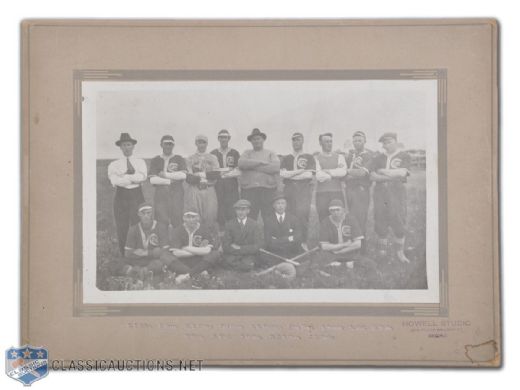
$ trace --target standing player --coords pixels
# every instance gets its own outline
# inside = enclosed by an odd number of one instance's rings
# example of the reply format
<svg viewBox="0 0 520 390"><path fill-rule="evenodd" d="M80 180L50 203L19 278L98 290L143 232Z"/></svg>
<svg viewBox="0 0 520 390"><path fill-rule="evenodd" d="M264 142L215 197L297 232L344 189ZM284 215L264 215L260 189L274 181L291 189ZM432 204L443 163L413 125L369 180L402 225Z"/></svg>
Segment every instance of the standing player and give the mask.
<svg viewBox="0 0 520 390"><path fill-rule="evenodd" d="M316 169L316 163L313 156L303 152L304 139L303 134L297 132L292 135L292 141L293 153L286 156L282 159L280 173L284 183L284 192L287 202L287 211L299 219L303 228L303 245L306 245L307 233L307 226L309 221L309 217L312 194L312 181L313 173Z"/></svg>
<svg viewBox="0 0 520 390"><path fill-rule="evenodd" d="M273 152L264 148L264 143L267 137L266 134L255 128L246 139L251 143L253 148L245 151L240 157L238 166L241 171L240 183L241 185L241 195L243 199L247 199L251 204L251 217L256 220L261 210L263 220L272 213L271 200L276 192L277 182L277 176L280 170L280 161L277 155Z"/></svg>
<svg viewBox="0 0 520 390"><path fill-rule="evenodd" d="M370 166L372 155L371 151L365 149L366 137L363 132L358 131L353 134L353 143L354 149L349 151L346 159L347 165L347 174L345 178L346 182L346 198L349 211L357 218L362 235L366 235L366 225L370 199L370 189L371 185L370 176ZM366 248L365 244L366 240L363 240L363 245L360 252L364 253Z"/></svg>
<svg viewBox="0 0 520 390"><path fill-rule="evenodd" d="M316 196L316 206L320 222L330 214L328 209L330 201L335 199L344 201L342 185L342 178L346 175L347 171L345 157L341 154L332 151L333 145L333 137L331 133L324 133L319 136L319 142L323 150L316 157L316 177L317 181Z"/></svg>
<svg viewBox="0 0 520 390"><path fill-rule="evenodd" d="M187 165L188 173L186 181L188 185L185 194L185 201L184 206L186 210L194 210L199 214L202 223L213 229L217 219L218 202L214 186L219 175L216 171L220 167L217 158L212 154L206 152L208 143L208 138L203 135L196 135L195 142L197 149L196 153L187 158Z"/></svg>
<svg viewBox="0 0 520 390"><path fill-rule="evenodd" d="M233 218L235 214L233 206L239 198L238 177L241 173L238 169L238 162L240 155L238 151L229 147L230 135L228 131L224 129L218 133L218 140L220 144L219 148L213 150L211 154L215 155L218 161L221 171L221 176L216 182L215 187L218 203L218 214L217 218L220 226L224 228L225 222Z"/></svg>
<svg viewBox="0 0 520 390"><path fill-rule="evenodd" d="M115 143L121 150L124 157L110 163L108 167L108 177L111 183L116 189L113 208L117 233L119 247L121 255L125 256L125 244L129 227L131 224L135 224L139 221L137 213L138 207L144 200L141 184L147 177L147 169L145 160L133 157L133 151L137 141L131 137L128 133L121 133L120 138Z"/></svg>
<svg viewBox="0 0 520 390"><path fill-rule="evenodd" d="M370 179L376 183L374 190L374 213L375 231L379 238L379 243L381 251L385 254L388 243L387 239L390 227L394 236L397 258L404 263L409 263L409 259L405 256L404 251L406 216L406 188L405 184L410 173L410 166L411 160L410 155L406 152L401 150L397 141L397 137L396 133L385 133L379 139L385 152L377 154L373 159Z"/></svg>
<svg viewBox="0 0 520 390"><path fill-rule="evenodd" d="M151 160L149 176L150 182L155 188L154 200L155 210L155 216L157 220L167 225L171 224L174 228L182 223L182 219L184 202L184 194L183 183L186 178L187 169L185 160L181 156L173 154L173 149L175 145L175 141L171 135L164 135L161 139L160 144L163 150L162 154L155 157Z"/></svg>

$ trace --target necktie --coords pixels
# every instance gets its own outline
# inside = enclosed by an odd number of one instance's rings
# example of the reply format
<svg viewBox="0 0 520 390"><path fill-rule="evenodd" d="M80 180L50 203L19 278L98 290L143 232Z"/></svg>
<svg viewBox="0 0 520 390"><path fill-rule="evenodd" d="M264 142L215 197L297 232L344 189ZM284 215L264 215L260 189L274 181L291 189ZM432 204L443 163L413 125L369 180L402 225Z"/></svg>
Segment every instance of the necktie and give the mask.
<svg viewBox="0 0 520 390"><path fill-rule="evenodd" d="M283 215L279 215L279 216L278 220L281 225L283 222Z"/></svg>
<svg viewBox="0 0 520 390"><path fill-rule="evenodd" d="M133 175L131 174L135 174L135 170L130 161L128 157L127 158L127 170L126 174Z"/></svg>

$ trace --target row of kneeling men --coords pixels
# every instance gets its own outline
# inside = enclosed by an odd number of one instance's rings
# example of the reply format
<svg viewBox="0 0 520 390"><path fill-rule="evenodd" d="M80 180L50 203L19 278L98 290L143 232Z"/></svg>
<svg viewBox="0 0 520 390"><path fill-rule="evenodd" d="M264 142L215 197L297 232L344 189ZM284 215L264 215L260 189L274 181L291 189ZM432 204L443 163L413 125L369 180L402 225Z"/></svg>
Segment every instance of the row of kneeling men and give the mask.
<svg viewBox="0 0 520 390"><path fill-rule="evenodd" d="M364 237L355 218L346 212L341 200L332 200L329 205L329 217L321 221L319 246L309 251L303 243L303 228L297 217L287 212L287 203L284 194L276 194L272 199L273 214L264 221L263 226L249 216L251 205L248 200L240 199L234 205L235 217L225 223L224 237L220 240L213 230L201 222L200 215L195 211L186 211L183 215L183 223L169 234L168 226L154 219L154 210L152 204L144 203L139 206L138 213L140 222L130 227L127 237L124 257L111 262L110 267L113 275L124 276L134 276L142 279L151 273L155 276L161 276L168 271L175 273L175 283L181 283L198 274L212 272L211 270L220 267L246 272L257 270L267 271L281 269L285 277L295 277L297 266L303 261L313 261L325 266L336 267L344 265L352 269L356 263L375 270L375 263L359 254Z"/></svg>

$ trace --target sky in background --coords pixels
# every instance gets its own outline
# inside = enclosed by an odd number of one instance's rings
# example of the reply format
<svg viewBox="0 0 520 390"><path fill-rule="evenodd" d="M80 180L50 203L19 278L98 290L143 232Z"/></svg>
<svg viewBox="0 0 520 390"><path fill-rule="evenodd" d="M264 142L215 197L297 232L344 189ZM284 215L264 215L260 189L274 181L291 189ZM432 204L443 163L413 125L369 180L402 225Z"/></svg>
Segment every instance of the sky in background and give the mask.
<svg viewBox="0 0 520 390"><path fill-rule="evenodd" d="M172 134L176 141L174 152L186 156L195 152L194 139L197 134L203 134L209 137L208 151L218 146L217 137L218 131L225 128L232 134L231 146L240 151L251 147L245 138L256 126L268 135L265 147L281 154L291 153L290 135L297 130L305 135L305 151L312 152L319 150L318 135L324 132L334 133L335 148L348 148L353 131L361 130L367 134L367 146L374 150L380 149L377 139L383 132L392 131L398 133L399 140L407 148L427 149L427 139L436 139L437 123L437 93L436 80L335 80L331 81L224 81L112 82L96 81L83 83L83 112L96 118L86 118L95 124L97 158L120 158L120 152L114 143L122 132L127 132L138 141L134 154L145 159L161 153L159 141L163 134Z"/></svg>

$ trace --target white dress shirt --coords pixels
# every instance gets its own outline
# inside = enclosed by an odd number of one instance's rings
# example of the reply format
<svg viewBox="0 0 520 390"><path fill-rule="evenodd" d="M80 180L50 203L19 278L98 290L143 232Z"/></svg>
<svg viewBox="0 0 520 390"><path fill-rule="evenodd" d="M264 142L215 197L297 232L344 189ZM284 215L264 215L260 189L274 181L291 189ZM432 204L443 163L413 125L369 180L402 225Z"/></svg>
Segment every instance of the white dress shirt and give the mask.
<svg viewBox="0 0 520 390"><path fill-rule="evenodd" d="M111 183L114 187L122 187L128 189L138 188L142 182L146 180L147 176L147 167L145 161L142 159L131 156L128 158L135 171L135 174L126 174L128 169L127 160L127 156L111 162L108 167L108 176Z"/></svg>

